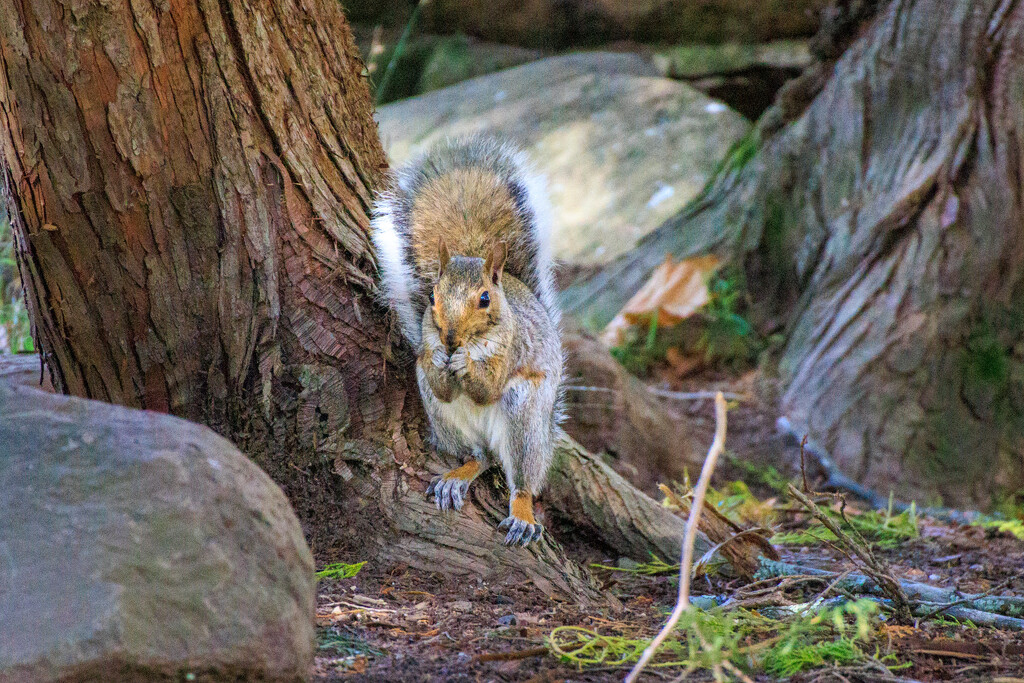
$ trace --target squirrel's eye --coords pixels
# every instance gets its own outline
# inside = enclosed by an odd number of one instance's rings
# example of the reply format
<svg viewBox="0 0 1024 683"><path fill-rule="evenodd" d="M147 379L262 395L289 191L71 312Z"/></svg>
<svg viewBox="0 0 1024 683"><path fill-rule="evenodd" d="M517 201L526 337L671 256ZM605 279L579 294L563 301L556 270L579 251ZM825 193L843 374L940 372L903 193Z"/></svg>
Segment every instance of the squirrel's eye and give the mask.
<svg viewBox="0 0 1024 683"><path fill-rule="evenodd" d="M435 299L433 291L431 290L429 294L429 301L432 306L435 304Z"/></svg>
<svg viewBox="0 0 1024 683"><path fill-rule="evenodd" d="M485 291L481 294L479 302L479 308L487 308L490 302L489 293Z"/></svg>

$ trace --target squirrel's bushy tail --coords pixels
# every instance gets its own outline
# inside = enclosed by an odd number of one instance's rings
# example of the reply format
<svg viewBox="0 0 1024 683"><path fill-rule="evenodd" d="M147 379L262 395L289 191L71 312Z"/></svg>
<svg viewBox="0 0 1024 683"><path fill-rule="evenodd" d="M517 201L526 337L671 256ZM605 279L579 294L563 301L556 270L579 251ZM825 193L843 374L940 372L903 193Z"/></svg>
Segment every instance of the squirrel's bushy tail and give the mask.
<svg viewBox="0 0 1024 683"><path fill-rule="evenodd" d="M550 211L544 180L534 171L523 153L511 144L488 136L479 135L444 142L393 172L389 188L376 199L372 224L372 237L376 249L382 290L397 314L403 334L416 349L421 342L421 323L437 264L423 254L436 254L436 245L421 244L440 230L454 254L483 257L493 241L505 241L509 248L505 271L524 282L534 293L557 326L560 316L555 293L550 242ZM492 228L485 219L446 222L443 226L423 227L421 221L413 225L413 213L421 199L430 194L429 204L438 205L436 180L449 177L485 178L496 190L490 194L484 192L476 197L485 204L493 198L494 206L481 206L484 215L501 205L513 214L512 220L495 222ZM462 200L458 197L452 197L453 204Z"/></svg>

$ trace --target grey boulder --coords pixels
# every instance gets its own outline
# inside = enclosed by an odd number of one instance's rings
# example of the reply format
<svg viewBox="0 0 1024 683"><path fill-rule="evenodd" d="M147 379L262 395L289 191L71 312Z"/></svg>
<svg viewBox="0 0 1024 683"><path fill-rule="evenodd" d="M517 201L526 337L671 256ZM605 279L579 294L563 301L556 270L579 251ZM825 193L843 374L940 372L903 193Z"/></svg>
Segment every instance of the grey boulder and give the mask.
<svg viewBox="0 0 1024 683"><path fill-rule="evenodd" d="M747 132L750 124L738 114L686 84L657 76L652 66L635 55L594 52L547 58L381 107L379 111L380 136L393 163L400 163L444 138L479 132L498 134L521 144L548 181L554 216L553 248L557 257L572 263L601 264L630 249L639 239L682 208L703 187L731 146Z"/></svg>
<svg viewBox="0 0 1024 683"><path fill-rule="evenodd" d="M298 521L280 489L228 441L204 427L168 416L0 384L0 681L251 680L292 681L308 679L314 652L315 579L313 562Z"/></svg>

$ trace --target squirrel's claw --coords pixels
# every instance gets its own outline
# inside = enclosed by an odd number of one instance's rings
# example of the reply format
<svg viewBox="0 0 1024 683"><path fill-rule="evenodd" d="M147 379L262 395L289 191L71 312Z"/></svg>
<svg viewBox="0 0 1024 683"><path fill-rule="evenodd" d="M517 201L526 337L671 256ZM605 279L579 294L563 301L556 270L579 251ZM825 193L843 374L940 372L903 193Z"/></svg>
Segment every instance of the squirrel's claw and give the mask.
<svg viewBox="0 0 1024 683"><path fill-rule="evenodd" d="M504 541L505 545L518 545L525 546L534 541L539 540L543 532L543 526L538 523L531 523L515 517L509 516L499 524L498 529L503 530L508 529L506 537Z"/></svg>
<svg viewBox="0 0 1024 683"><path fill-rule="evenodd" d="M427 497L434 497L437 508L442 511L446 511L450 509L458 511L463 507L470 482L462 479L445 479L441 477L436 477L427 488L426 493Z"/></svg>

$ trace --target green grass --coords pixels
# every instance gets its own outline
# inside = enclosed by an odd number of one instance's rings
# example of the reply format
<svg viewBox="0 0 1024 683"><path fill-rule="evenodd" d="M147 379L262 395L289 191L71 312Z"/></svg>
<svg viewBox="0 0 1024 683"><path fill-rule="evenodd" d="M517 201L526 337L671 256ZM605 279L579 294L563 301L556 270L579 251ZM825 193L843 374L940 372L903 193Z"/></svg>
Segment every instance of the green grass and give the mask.
<svg viewBox="0 0 1024 683"><path fill-rule="evenodd" d="M317 579L346 579L351 578L357 575L366 563L365 561L352 564L338 563L333 563L328 565L322 570L316 573Z"/></svg>
<svg viewBox="0 0 1024 683"><path fill-rule="evenodd" d="M1024 540L1024 522L1018 519L1002 520L985 516L975 521L971 524L987 529L994 529L1001 533L1011 534L1020 540Z"/></svg>
<svg viewBox="0 0 1024 683"><path fill-rule="evenodd" d="M320 651L325 654L339 657L370 656L380 656L383 652L371 646L362 640L352 635L340 632L333 627L326 629L320 629L317 635L317 644Z"/></svg>
<svg viewBox="0 0 1024 683"><path fill-rule="evenodd" d="M847 517L849 525L867 541L880 548L889 549L897 547L903 542L919 537L919 533L916 506L912 505L910 509L902 513L893 515L891 511L871 511ZM811 545L823 542L833 542L837 540L833 533L815 521L806 530L776 535L770 540L775 545ZM843 518L837 513L831 510L823 510L840 525L845 525Z"/></svg>
<svg viewBox="0 0 1024 683"><path fill-rule="evenodd" d="M794 612L784 619L772 619L756 612L742 609L725 610L720 608L707 611L692 609L684 613L674 635L666 639L652 662L651 667L691 667L697 669L712 669L728 662L751 675L765 673L775 676L788 676L828 665L847 665L870 659L860 645L870 639L878 622L878 605L869 599L829 606L814 605ZM635 663L649 644L650 639L615 635L606 635L584 627L560 626L551 631L546 642L550 652L564 662L582 670L588 667L626 667Z"/></svg>

